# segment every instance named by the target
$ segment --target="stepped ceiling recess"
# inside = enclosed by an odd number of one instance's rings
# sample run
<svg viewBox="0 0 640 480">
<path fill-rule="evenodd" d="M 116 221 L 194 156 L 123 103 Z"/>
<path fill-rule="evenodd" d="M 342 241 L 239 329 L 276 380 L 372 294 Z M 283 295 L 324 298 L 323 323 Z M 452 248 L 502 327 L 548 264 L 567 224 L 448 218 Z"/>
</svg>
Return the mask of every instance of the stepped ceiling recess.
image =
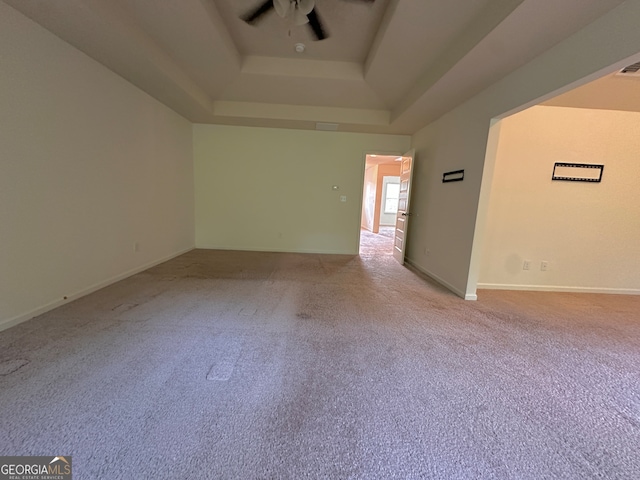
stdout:
<svg viewBox="0 0 640 480">
<path fill-rule="evenodd" d="M 252 25 L 240 18 L 265 2 L 261 0 L 2 0 L 193 122 L 314 129 L 317 122 L 336 123 L 339 131 L 394 133 L 411 134 L 623 2 L 620 0 L 315 0 L 314 10 L 328 37 L 319 41 L 309 25 L 295 25 L 291 15 L 283 18 L 273 8 Z M 304 44 L 304 52 L 296 52 L 296 44 Z"/>
</svg>

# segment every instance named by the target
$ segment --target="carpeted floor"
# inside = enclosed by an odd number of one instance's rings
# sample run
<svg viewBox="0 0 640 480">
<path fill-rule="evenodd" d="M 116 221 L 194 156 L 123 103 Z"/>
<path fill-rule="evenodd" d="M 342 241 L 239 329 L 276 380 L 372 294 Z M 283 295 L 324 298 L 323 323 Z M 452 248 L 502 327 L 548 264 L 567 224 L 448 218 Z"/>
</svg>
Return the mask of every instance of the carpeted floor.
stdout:
<svg viewBox="0 0 640 480">
<path fill-rule="evenodd" d="M 390 478 L 487 479 L 639 479 L 640 473 L 640 297 L 483 291 L 478 302 L 466 302 L 393 262 L 392 256 L 367 253 L 363 247 L 361 257 L 196 250 L 0 333 L 0 455 L 73 455 L 74 479 L 299 479 L 303 478 L 370 479 Z"/>
<path fill-rule="evenodd" d="M 389 255 L 393 255 L 393 239 L 395 230 L 394 227 L 385 226 L 381 226 L 377 235 L 365 229 L 361 229 L 360 244 L 360 255 L 368 257 L 370 256 Z"/>
</svg>

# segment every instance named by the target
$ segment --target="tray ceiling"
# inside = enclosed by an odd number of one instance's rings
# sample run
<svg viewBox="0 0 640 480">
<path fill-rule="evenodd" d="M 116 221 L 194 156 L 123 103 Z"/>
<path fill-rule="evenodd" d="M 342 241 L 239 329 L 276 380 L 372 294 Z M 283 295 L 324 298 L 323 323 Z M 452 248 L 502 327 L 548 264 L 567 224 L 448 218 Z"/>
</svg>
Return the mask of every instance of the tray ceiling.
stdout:
<svg viewBox="0 0 640 480">
<path fill-rule="evenodd" d="M 353 131 L 410 134 L 623 2 L 618 0 L 377 0 L 372 3 L 360 0 L 316 0 L 316 10 L 330 37 L 315 42 L 307 25 L 296 26 L 272 12 L 252 27 L 238 17 L 261 2 L 257 0 L 22 0 L 2 0 L 193 122 L 314 129 L 316 122 L 338 122 L 340 131 Z M 294 46 L 300 42 L 306 45 L 304 53 L 296 53 Z"/>
</svg>

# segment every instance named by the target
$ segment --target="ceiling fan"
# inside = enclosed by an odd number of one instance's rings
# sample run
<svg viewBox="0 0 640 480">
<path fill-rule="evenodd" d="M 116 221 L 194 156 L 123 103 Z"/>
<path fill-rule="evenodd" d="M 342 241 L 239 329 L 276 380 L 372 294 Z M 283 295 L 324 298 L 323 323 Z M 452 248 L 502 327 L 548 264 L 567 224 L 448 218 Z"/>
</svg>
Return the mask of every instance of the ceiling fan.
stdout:
<svg viewBox="0 0 640 480">
<path fill-rule="evenodd" d="M 250 10 L 240 17 L 247 23 L 253 25 L 263 18 L 263 16 L 273 10 L 281 17 L 289 19 L 296 25 L 309 25 L 316 40 L 322 40 L 328 37 L 328 34 L 316 11 L 315 0 L 266 0 L 260 4 L 255 8 Z M 359 0 L 367 3 L 371 3 L 375 0 Z"/>
</svg>

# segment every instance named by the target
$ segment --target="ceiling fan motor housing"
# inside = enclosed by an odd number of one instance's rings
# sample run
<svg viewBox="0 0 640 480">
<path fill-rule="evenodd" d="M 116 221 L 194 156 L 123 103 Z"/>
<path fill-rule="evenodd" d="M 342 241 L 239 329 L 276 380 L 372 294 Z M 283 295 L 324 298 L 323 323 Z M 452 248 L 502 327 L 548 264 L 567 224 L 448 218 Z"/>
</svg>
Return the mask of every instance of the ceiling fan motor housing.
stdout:
<svg viewBox="0 0 640 480">
<path fill-rule="evenodd" d="M 287 18 L 291 17 L 293 21 L 296 25 L 303 25 L 309 22 L 307 17 L 315 7 L 315 0 L 273 0 L 273 4 L 277 14 L 283 18 Z"/>
</svg>

